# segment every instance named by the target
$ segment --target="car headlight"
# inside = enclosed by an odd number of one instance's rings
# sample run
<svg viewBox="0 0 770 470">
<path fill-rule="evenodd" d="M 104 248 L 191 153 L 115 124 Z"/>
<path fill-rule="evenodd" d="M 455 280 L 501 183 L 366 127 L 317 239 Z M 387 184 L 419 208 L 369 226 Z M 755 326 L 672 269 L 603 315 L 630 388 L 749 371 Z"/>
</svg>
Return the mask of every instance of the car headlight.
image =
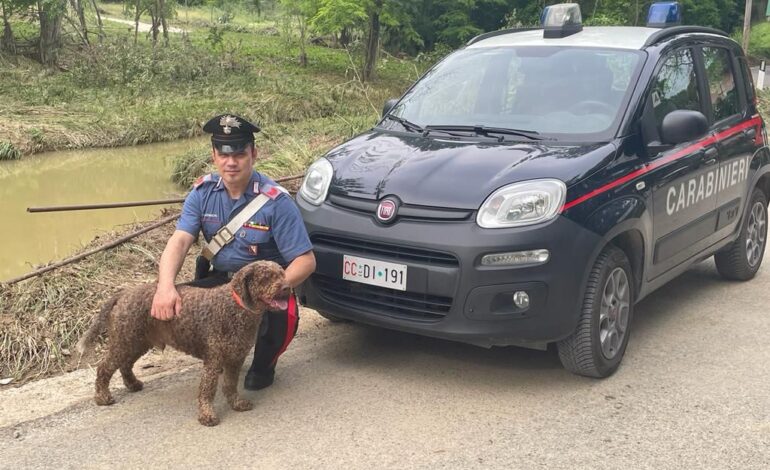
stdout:
<svg viewBox="0 0 770 470">
<path fill-rule="evenodd" d="M 542 179 L 511 184 L 500 188 L 490 195 L 480 207 L 477 217 L 477 224 L 483 228 L 505 228 L 530 225 L 546 221 L 555 217 L 564 203 L 566 195 L 566 186 L 564 182 L 554 179 Z"/>
<path fill-rule="evenodd" d="M 327 159 L 322 157 L 312 164 L 306 172 L 300 191 L 301 196 L 308 202 L 315 205 L 321 205 L 326 198 L 333 174 L 333 169 L 332 165 Z"/>
</svg>

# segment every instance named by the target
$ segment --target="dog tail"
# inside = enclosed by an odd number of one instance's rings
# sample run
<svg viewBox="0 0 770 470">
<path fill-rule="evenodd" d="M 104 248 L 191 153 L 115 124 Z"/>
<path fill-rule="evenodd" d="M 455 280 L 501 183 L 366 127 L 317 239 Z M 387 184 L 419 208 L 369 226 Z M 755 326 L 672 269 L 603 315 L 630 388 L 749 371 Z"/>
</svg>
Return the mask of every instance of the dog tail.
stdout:
<svg viewBox="0 0 770 470">
<path fill-rule="evenodd" d="M 105 303 L 98 314 L 94 316 L 91 326 L 89 328 L 78 342 L 76 348 L 80 355 L 84 354 L 94 343 L 100 334 L 106 330 L 108 317 L 120 297 L 119 293 Z"/>
</svg>

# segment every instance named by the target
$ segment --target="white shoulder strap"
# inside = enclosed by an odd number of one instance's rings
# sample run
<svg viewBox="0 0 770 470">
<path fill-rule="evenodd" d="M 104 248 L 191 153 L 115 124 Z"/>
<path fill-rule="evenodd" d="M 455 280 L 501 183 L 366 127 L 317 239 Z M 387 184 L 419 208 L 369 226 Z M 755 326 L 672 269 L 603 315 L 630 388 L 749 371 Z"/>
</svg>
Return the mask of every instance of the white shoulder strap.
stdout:
<svg viewBox="0 0 770 470">
<path fill-rule="evenodd" d="M 255 198 L 249 204 L 231 219 L 229 223 L 222 227 L 203 248 L 202 253 L 210 262 L 214 257 L 224 246 L 232 241 L 235 237 L 236 232 L 270 200 L 270 198 L 264 194 L 260 194 Z"/>
</svg>

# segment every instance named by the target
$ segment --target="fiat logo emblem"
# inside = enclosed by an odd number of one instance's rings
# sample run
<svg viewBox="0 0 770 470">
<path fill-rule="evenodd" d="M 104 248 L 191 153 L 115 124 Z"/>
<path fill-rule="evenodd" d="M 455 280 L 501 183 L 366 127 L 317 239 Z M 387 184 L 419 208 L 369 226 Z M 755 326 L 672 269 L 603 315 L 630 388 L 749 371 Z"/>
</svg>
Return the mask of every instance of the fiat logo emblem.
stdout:
<svg viewBox="0 0 770 470">
<path fill-rule="evenodd" d="M 397 204 L 395 200 L 391 199 L 383 199 L 379 204 L 377 208 L 376 215 L 378 220 L 383 223 L 388 223 L 392 222 L 395 218 L 397 211 Z"/>
</svg>

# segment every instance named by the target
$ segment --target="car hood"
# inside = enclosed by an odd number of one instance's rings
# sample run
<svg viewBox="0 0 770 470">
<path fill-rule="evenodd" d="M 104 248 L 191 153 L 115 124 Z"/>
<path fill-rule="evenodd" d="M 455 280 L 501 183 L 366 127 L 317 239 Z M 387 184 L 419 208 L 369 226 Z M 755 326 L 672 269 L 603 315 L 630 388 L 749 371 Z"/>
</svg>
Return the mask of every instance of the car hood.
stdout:
<svg viewBox="0 0 770 470">
<path fill-rule="evenodd" d="M 334 176 L 330 188 L 332 194 L 376 200 L 386 196 L 395 195 L 405 204 L 468 209 L 477 209 L 494 190 L 514 182 L 543 178 L 555 178 L 564 181 L 568 187 L 588 176 L 609 162 L 613 158 L 616 148 L 612 143 L 568 145 L 535 141 L 530 142 L 460 141 L 374 129 L 355 138 L 330 151 L 326 156 L 334 168 Z"/>
</svg>

